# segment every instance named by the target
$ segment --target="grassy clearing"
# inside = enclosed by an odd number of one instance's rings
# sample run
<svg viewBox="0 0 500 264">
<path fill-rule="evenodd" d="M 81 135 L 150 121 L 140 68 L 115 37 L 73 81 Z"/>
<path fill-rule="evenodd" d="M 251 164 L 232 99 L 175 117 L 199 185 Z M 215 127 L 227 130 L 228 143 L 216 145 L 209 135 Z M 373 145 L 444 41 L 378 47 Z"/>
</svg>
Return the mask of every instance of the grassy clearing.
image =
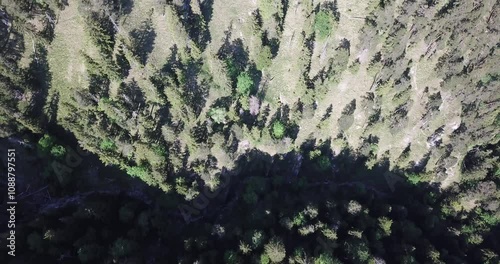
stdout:
<svg viewBox="0 0 500 264">
<path fill-rule="evenodd" d="M 151 17 L 154 25 L 156 36 L 154 44 L 154 48 L 152 52 L 149 56 L 148 64 L 150 64 L 156 68 L 161 68 L 167 59 L 171 54 L 171 48 L 175 45 L 179 48 L 189 46 L 188 36 L 181 24 L 174 10 L 170 6 L 166 6 L 163 10 L 154 11 Z"/>
<path fill-rule="evenodd" d="M 284 29 L 282 35 L 278 54 L 271 66 L 273 70 L 269 79 L 266 95 L 266 100 L 275 106 L 278 101 L 287 104 L 293 104 L 302 96 L 305 91 L 305 86 L 301 81 L 301 73 L 307 64 L 308 59 L 296 54 L 303 54 L 305 36 L 301 34 L 303 30 L 308 36 L 312 31 L 312 16 L 308 18 L 313 6 L 306 3 L 302 3 L 298 1 L 289 1 L 289 11 L 285 18 Z"/>
<path fill-rule="evenodd" d="M 80 54 L 81 51 L 90 56 L 97 54 L 96 48 L 92 45 L 84 30 L 84 19 L 78 14 L 78 3 L 74 2 L 70 2 L 68 6 L 59 14 L 59 19 L 55 29 L 55 37 L 51 45 L 48 50 L 48 61 L 52 78 L 50 94 L 57 92 L 63 98 L 59 101 L 70 101 L 74 94 L 74 89 L 86 89 L 88 85 L 86 70 L 83 59 Z M 59 111 L 60 114 L 64 114 L 64 112 Z M 59 114 L 57 118 L 62 118 Z"/>
<path fill-rule="evenodd" d="M 213 13 L 212 18 L 209 24 L 209 28 L 212 40 L 210 45 L 216 49 L 217 49 L 222 45 L 225 38 L 225 32 L 229 30 L 231 31 L 232 40 L 239 38 L 244 39 L 247 44 L 251 42 L 247 40 L 252 36 L 251 25 L 251 15 L 254 10 L 257 9 L 257 5 L 256 1 L 237 1 L 215 0 L 213 4 Z"/>
</svg>

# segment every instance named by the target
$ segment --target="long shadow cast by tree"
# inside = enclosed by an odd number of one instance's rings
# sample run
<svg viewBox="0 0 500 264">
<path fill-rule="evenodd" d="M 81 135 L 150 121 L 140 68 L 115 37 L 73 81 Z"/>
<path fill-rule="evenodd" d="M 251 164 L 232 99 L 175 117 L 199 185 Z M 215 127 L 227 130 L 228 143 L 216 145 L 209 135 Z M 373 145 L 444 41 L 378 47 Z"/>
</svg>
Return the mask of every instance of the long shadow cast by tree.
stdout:
<svg viewBox="0 0 500 264">
<path fill-rule="evenodd" d="M 181 21 L 186 30 L 188 34 L 190 39 L 194 41 L 199 48 L 203 51 L 211 40 L 211 36 L 208 25 L 212 18 L 213 10 L 213 0 L 204 1 L 202 2 L 196 1 L 192 1 L 184 0 L 181 5 L 172 4 L 173 6 L 179 16 L 183 18 Z"/>
<path fill-rule="evenodd" d="M 126 15 L 130 14 L 134 6 L 134 1 L 130 0 L 121 0 L 117 2 L 121 3 L 119 5 L 119 10 L 122 15 Z"/>
<path fill-rule="evenodd" d="M 271 51 L 272 57 L 270 58 L 275 58 L 277 55 L 279 50 L 280 40 L 277 38 L 269 38 L 269 34 L 267 30 L 263 32 L 261 36 L 262 45 L 265 46 L 269 46 Z"/>
<path fill-rule="evenodd" d="M 226 31 L 225 39 L 223 44 L 220 48 L 217 54 L 220 60 L 224 61 L 229 76 L 232 82 L 234 88 L 238 75 L 243 72 L 248 64 L 249 58 L 248 52 L 245 47 L 242 40 L 238 39 L 231 41 L 231 31 Z"/>
<path fill-rule="evenodd" d="M 154 43 L 156 36 L 151 20 L 147 20 L 142 22 L 140 26 L 129 33 L 132 39 L 132 49 L 135 55 L 138 56 L 139 60 L 142 64 L 146 64 L 149 54 L 153 51 L 154 47 Z"/>
<path fill-rule="evenodd" d="M 47 57 L 47 52 L 45 48 L 40 45 L 33 56 L 33 59 L 28 68 L 27 72 L 26 81 L 30 87 L 33 87 L 32 93 L 33 93 L 29 108 L 29 115 L 32 116 L 37 117 L 41 120 L 40 123 L 42 124 L 50 118 L 45 115 L 43 109 L 46 103 L 48 92 L 50 87 L 51 75 L 48 64 Z"/>
</svg>

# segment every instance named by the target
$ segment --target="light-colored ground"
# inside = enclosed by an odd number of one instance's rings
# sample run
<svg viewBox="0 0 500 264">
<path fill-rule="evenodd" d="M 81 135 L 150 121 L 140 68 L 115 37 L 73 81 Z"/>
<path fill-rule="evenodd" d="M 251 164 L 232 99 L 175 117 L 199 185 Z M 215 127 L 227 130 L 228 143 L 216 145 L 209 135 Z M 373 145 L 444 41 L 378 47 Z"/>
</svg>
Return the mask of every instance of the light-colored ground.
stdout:
<svg viewBox="0 0 500 264">
<path fill-rule="evenodd" d="M 272 74 L 269 78 L 268 86 L 265 99 L 275 106 L 278 101 L 282 103 L 291 105 L 296 102 L 303 94 L 305 87 L 300 81 L 301 77 L 301 73 L 306 65 L 306 60 L 302 57 L 304 46 L 304 36 L 300 33 L 303 31 L 310 32 L 312 24 L 312 16 L 307 18 L 312 9 L 312 5 L 297 0 L 289 1 L 288 13 L 285 18 L 284 29 L 281 39 L 278 55 L 273 61 L 271 66 Z"/>
<path fill-rule="evenodd" d="M 68 6 L 59 13 L 57 24 L 55 28 L 55 37 L 48 50 L 48 61 L 52 78 L 50 94 L 55 92 L 59 93 L 61 97 L 61 101 L 66 101 L 73 97 L 75 89 L 87 89 L 88 83 L 85 64 L 80 52 L 93 56 L 97 53 L 96 47 L 90 44 L 90 40 L 84 30 L 84 19 L 78 14 L 78 3 L 74 1 L 70 1 Z M 60 114 L 64 114 L 64 111 L 59 111 L 58 118 L 61 118 Z"/>
<path fill-rule="evenodd" d="M 391 167 L 407 146 L 411 143 L 410 161 L 420 161 L 431 149 L 426 140 L 437 128 L 445 124 L 442 140 L 445 146 L 449 141 L 449 136 L 460 124 L 461 106 L 448 91 L 440 91 L 440 79 L 435 78 L 434 68 L 439 57 L 446 50 L 437 50 L 434 55 L 421 57 L 432 43 L 411 38 L 411 19 L 406 26 L 407 31 L 400 41 L 406 44 L 406 58 L 413 59 L 410 66 L 411 90 L 409 96 L 412 103 L 408 113 L 408 124 L 394 135 L 386 125 L 378 124 L 366 131 L 368 113 L 359 106 L 367 92 L 382 88 L 372 86 L 376 74 L 367 70 L 368 64 L 376 51 L 366 49 L 360 42 L 360 31 L 365 24 L 364 20 L 377 0 L 337 0 L 340 19 L 330 36 L 323 40 L 315 42 L 311 57 L 303 56 L 305 39 L 313 32 L 314 15 L 313 9 L 323 1 L 308 1 L 290 0 L 284 22 L 284 29 L 281 33 L 279 50 L 270 67 L 264 70 L 260 87 L 266 89 L 263 105 L 271 105 L 270 117 L 274 115 L 280 102 L 292 106 L 305 96 L 305 86 L 302 73 L 310 60 L 312 68 L 308 74 L 311 79 L 323 68 L 328 66 L 329 61 L 336 58 L 336 49 L 343 38 L 350 42 L 349 68 L 357 58 L 360 62 L 359 70 L 348 69 L 341 73 L 337 81 L 326 81 L 323 87 L 316 87 L 327 91 L 321 98 L 316 98 L 317 108 L 312 118 L 303 119 L 299 124 L 300 129 L 296 142 L 264 142 L 254 139 L 243 139 L 250 148 L 254 147 L 271 154 L 289 151 L 293 145 L 299 146 L 309 138 L 324 139 L 335 138 L 340 131 L 337 125 L 342 111 L 352 100 L 356 100 L 357 106 L 353 123 L 344 133 L 348 146 L 355 149 L 362 144 L 362 137 L 367 137 L 370 133 L 379 138 L 377 154 L 380 159 L 388 150 Z M 164 65 L 171 54 L 171 48 L 175 45 L 180 51 L 192 47 L 192 54 L 197 53 L 172 6 L 159 5 L 157 0 L 135 1 L 132 12 L 119 20 L 120 30 L 117 35 L 117 41 L 130 42 L 129 33 L 145 21 L 150 20 L 156 33 L 153 50 L 149 56 L 146 65 L 142 65 L 127 51 L 131 66 L 127 82 L 136 81 L 150 102 L 158 102 L 159 95 L 149 79 Z M 216 55 L 224 40 L 227 31 L 231 32 L 231 41 L 241 39 L 251 61 L 256 59 L 262 43 L 260 37 L 253 29 L 252 12 L 260 6 L 258 0 L 241 1 L 215 0 L 212 9 L 212 19 L 208 24 L 211 40 L 206 49 L 199 54 L 203 61 L 204 68 L 213 78 L 212 83 L 219 88 L 211 87 L 204 108 L 199 116 L 191 118 L 190 122 L 203 121 L 209 108 L 217 98 L 230 95 L 232 87 L 225 71 L 223 62 L 218 59 Z M 69 6 L 60 13 L 59 24 L 56 28 L 56 37 L 49 50 L 49 62 L 53 78 L 52 85 L 62 96 L 71 97 L 73 89 L 86 89 L 87 83 L 85 66 L 79 53 L 83 52 L 92 56 L 96 54 L 84 31 L 84 22 L 77 12 L 77 4 L 71 1 Z M 443 103 L 430 121 L 422 121 L 429 94 L 441 92 Z M 459 180 L 459 165 L 455 164 L 446 170 L 447 176 L 443 183 L 444 188 Z M 432 154 L 426 168 L 432 169 L 440 157 Z M 336 140 L 331 146 L 338 152 L 345 142 Z M 331 116 L 326 121 L 320 121 L 331 104 L 332 108 Z M 118 83 L 113 83 L 110 88 L 111 97 L 117 95 Z M 403 10 L 396 7 L 389 16 L 398 17 Z M 443 0 L 427 13 L 432 14 L 443 5 Z M 395 109 L 387 103 L 382 111 L 386 113 Z M 451 156 L 460 159 L 465 153 L 452 152 Z M 265 28 L 274 24 L 265 20 Z M 399 0 L 394 3 L 399 6 L 405 1 Z M 279 34 L 271 31 L 271 36 Z M 392 91 L 388 95 L 392 96 L 396 93 Z M 428 94 L 423 92 L 428 87 Z M 375 48 L 382 49 L 381 44 Z M 389 102 L 392 97 L 384 99 Z"/>
<path fill-rule="evenodd" d="M 366 71 L 367 60 L 363 60 L 359 72 L 353 73 L 346 71 L 343 72 L 338 84 L 327 84 L 328 92 L 324 99 L 318 103 L 318 107 L 312 120 L 304 120 L 301 125 L 299 136 L 296 141 L 299 145 L 312 134 L 323 139 L 330 137 L 334 138 L 338 133 L 337 121 L 339 118 L 344 107 L 355 98 L 359 104 L 361 96 L 365 95 L 370 88 L 373 78 Z M 364 24 L 363 20 L 353 18 L 353 16 L 358 17 L 363 17 L 367 15 L 366 8 L 370 1 L 341 1 L 337 1 L 338 9 L 341 14 L 340 19 L 331 36 L 324 41 L 316 42 L 312 56 L 310 77 L 314 76 L 321 68 L 326 67 L 329 59 L 334 57 L 334 49 L 337 48 L 341 40 L 345 38 L 350 42 L 350 51 L 349 66 L 359 55 L 367 57 L 367 52 L 358 50 L 358 33 Z M 350 144 L 355 147 L 359 145 L 359 137 L 363 131 L 363 124 L 366 118 L 361 111 L 356 111 L 354 123 L 346 134 Z M 330 104 L 332 105 L 332 114 L 327 123 L 327 127 L 321 130 L 327 132 L 318 135 L 316 127 L 325 113 Z"/>
<path fill-rule="evenodd" d="M 356 18 L 367 16 L 368 12 L 367 7 L 372 3 L 368 1 L 359 1 L 354 4 L 350 1 L 338 1 L 338 9 L 341 14 L 339 22 L 331 36 L 324 41 L 316 41 L 312 57 L 310 77 L 314 76 L 321 68 L 327 66 L 328 58 L 334 55 L 333 50 L 342 38 L 349 40 L 351 45 L 349 66 L 355 59 L 359 58 L 361 65 L 359 71 L 353 73 L 349 71 L 343 72 L 339 82 L 328 87 L 328 92 L 324 100 L 318 102 L 318 106 L 313 119 L 305 120 L 300 124 L 301 129 L 295 142 L 298 146 L 306 139 L 311 137 L 325 139 L 329 137 L 334 137 L 339 133 L 337 121 L 341 114 L 342 109 L 354 98 L 359 105 L 364 95 L 368 92 L 373 81 L 373 77 L 366 70 L 369 59 L 373 54 L 366 50 L 358 50 L 359 36 L 359 31 L 365 22 Z M 448 144 L 448 137 L 460 124 L 461 103 L 452 99 L 450 92 L 441 91 L 443 102 L 437 114 L 427 124 L 420 119 L 425 113 L 425 106 L 429 97 L 423 94 L 425 88 L 429 86 L 429 95 L 439 91 L 441 80 L 436 78 L 434 70 L 437 60 L 445 51 L 439 50 L 431 57 L 419 58 L 426 52 L 428 44 L 422 40 L 414 45 L 407 44 L 407 57 L 412 59 L 413 63 L 410 72 L 412 88 L 410 97 L 413 102 L 408 113 L 408 125 L 398 135 L 392 135 L 387 127 L 380 126 L 374 130 L 374 135 L 379 138 L 378 158 L 388 150 L 390 160 L 395 161 L 411 142 L 411 150 L 409 160 L 420 161 L 430 149 L 427 143 L 427 139 L 440 125 L 445 124 L 443 136 L 443 144 Z M 344 133 L 350 146 L 356 149 L 361 143 L 361 136 L 365 136 L 364 129 L 368 117 L 359 106 L 354 114 L 354 124 Z M 456 164 L 446 170 L 448 176 L 443 183 L 442 187 L 447 187 L 452 183 L 459 180 L 459 166 Z M 332 114 L 325 126 L 320 131 L 315 127 L 320 121 L 330 104 L 333 106 Z M 427 165 L 428 169 L 432 169 L 439 158 L 438 156 L 432 158 Z M 279 73 L 284 77 L 293 86 L 293 78 Z M 461 158 L 464 153 L 451 153 L 453 157 Z M 293 61 L 293 57 L 289 55 L 282 55 L 288 58 L 289 63 Z M 406 39 L 401 41 L 408 41 L 411 32 L 407 32 Z M 399 1 L 395 4 L 401 5 L 403 1 Z M 394 17 L 399 16 L 395 10 Z M 411 25 L 406 25 L 409 30 Z"/>
<path fill-rule="evenodd" d="M 225 37 L 225 32 L 230 31 L 232 40 L 240 38 L 247 45 L 251 45 L 251 40 L 252 34 L 250 29 L 251 27 L 251 14 L 258 6 L 256 1 L 249 0 L 247 1 L 237 1 L 215 0 L 213 4 L 213 9 L 212 19 L 209 24 L 209 28 L 212 40 L 210 44 L 214 49 L 218 49 L 223 44 Z"/>
</svg>

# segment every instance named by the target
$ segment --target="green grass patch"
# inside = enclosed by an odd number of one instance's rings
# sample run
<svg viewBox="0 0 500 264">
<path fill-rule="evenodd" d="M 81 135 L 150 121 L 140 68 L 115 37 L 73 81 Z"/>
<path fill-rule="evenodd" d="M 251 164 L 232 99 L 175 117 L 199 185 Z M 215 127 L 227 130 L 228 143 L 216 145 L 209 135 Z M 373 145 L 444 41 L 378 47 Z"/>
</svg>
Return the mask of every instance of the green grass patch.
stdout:
<svg viewBox="0 0 500 264">
<path fill-rule="evenodd" d="M 314 24 L 314 28 L 319 39 L 322 40 L 328 37 L 330 34 L 333 28 L 333 19 L 329 12 L 323 11 L 319 11 L 316 15 Z"/>
</svg>

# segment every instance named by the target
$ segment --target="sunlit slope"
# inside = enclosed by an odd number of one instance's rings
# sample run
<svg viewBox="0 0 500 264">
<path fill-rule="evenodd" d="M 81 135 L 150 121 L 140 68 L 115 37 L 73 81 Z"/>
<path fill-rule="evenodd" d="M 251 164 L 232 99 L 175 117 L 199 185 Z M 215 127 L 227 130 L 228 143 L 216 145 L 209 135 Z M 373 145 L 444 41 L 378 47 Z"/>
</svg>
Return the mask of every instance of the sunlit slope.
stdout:
<svg viewBox="0 0 500 264">
<path fill-rule="evenodd" d="M 232 167 L 233 161 L 248 149 L 257 148 L 270 154 L 285 153 L 311 140 L 329 140 L 333 151 L 351 148 L 368 157 L 368 165 L 387 158 L 392 169 L 413 170 L 430 173 L 426 180 L 443 182 L 443 187 L 460 180 L 462 160 L 473 147 L 498 140 L 498 74 L 494 67 L 498 65 L 498 21 L 496 1 L 484 1 L 479 4 L 442 1 L 383 1 L 292 1 L 280 2 L 268 0 L 238 2 L 222 0 L 163 3 L 156 1 L 140 1 L 118 7 L 72 2 L 62 11 L 55 30 L 56 36 L 49 49 L 49 64 L 53 75 L 51 93 L 59 93 L 58 121 L 74 133 L 85 147 L 97 153 L 107 162 L 117 164 L 153 185 L 163 184 L 166 191 L 175 184 L 166 179 L 172 173 L 188 170 L 208 182 L 217 182 L 216 172 L 223 167 Z M 101 30 L 110 35 L 109 43 L 101 43 L 91 36 L 93 31 L 83 23 L 90 16 L 98 17 L 104 23 Z M 103 142 L 114 142 L 110 147 L 103 147 Z M 284 132 L 276 131 L 282 124 Z"/>
</svg>

